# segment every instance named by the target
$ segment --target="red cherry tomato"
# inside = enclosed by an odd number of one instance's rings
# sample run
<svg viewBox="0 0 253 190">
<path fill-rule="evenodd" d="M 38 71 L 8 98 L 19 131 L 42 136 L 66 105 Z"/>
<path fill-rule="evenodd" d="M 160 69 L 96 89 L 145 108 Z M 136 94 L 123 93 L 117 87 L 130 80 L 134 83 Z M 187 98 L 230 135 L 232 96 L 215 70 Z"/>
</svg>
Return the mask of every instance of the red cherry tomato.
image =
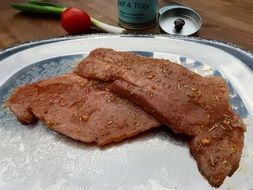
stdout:
<svg viewBox="0 0 253 190">
<path fill-rule="evenodd" d="M 90 29 L 91 25 L 91 20 L 89 15 L 85 12 L 79 9 L 75 8 L 68 8 L 64 10 L 61 16 L 61 23 L 63 28 L 70 34 L 80 34 L 85 33 Z"/>
</svg>

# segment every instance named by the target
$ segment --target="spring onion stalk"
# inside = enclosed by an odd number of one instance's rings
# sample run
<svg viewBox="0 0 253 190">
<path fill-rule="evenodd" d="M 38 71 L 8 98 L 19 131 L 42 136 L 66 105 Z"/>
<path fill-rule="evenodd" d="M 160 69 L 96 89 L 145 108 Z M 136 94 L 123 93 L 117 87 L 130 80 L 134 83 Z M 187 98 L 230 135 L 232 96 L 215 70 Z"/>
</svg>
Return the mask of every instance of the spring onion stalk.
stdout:
<svg viewBox="0 0 253 190">
<path fill-rule="evenodd" d="M 9 5 L 15 9 L 26 12 L 40 13 L 45 14 L 53 14 L 58 15 L 60 16 L 63 11 L 69 7 L 65 7 L 67 6 L 52 3 L 48 3 L 42 2 L 35 0 L 30 0 L 29 2 L 25 3 L 12 3 Z M 95 26 L 101 30 L 105 32 L 114 33 L 125 33 L 126 31 L 126 29 L 107 24 L 101 21 L 91 17 L 91 23 Z"/>
<path fill-rule="evenodd" d="M 119 27 L 113 26 L 102 22 L 96 19 L 91 17 L 91 20 L 92 24 L 98 28 L 99 28 L 103 31 L 110 33 L 126 33 L 126 29 Z"/>
</svg>

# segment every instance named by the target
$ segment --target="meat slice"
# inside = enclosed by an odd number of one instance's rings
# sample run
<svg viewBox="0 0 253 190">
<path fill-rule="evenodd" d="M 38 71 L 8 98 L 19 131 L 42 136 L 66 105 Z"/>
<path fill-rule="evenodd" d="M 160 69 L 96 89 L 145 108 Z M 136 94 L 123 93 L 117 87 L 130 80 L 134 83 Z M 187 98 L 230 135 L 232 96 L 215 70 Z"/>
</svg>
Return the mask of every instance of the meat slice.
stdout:
<svg viewBox="0 0 253 190">
<path fill-rule="evenodd" d="M 198 163 L 198 167 L 200 171 L 208 180 L 211 185 L 218 187 L 222 184 L 226 176 L 230 176 L 238 169 L 243 147 L 244 137 L 243 132 L 240 128 L 236 127 L 230 130 L 230 129 L 224 131 L 221 126 L 217 126 L 217 128 L 213 129 L 211 128 L 208 130 L 200 133 L 190 141 L 189 145 L 191 153 Z"/>
<path fill-rule="evenodd" d="M 111 81 L 110 90 L 115 93 L 133 102 L 162 123 L 166 124 L 176 132 L 190 136 L 192 139 L 189 144 L 191 153 L 196 160 L 200 171 L 212 186 L 219 187 L 227 176 L 232 174 L 238 168 L 244 140 L 244 126 L 241 120 L 233 111 L 228 100 L 228 88 L 224 80 L 220 77 L 203 77 L 194 73 L 179 65 L 166 60 L 161 60 L 148 58 L 125 52 L 119 52 L 109 49 L 96 49 L 91 52 L 89 56 L 78 65 L 75 71 L 79 76 L 102 81 Z"/>
<path fill-rule="evenodd" d="M 118 142 L 122 140 L 138 134 L 151 128 L 158 127 L 159 123 L 154 119 L 139 108 L 127 100 L 119 97 L 108 90 L 105 84 L 101 84 L 97 82 L 87 80 L 75 74 L 71 73 L 62 76 L 44 80 L 35 83 L 22 86 L 15 90 L 9 99 L 7 106 L 15 113 L 18 120 L 24 124 L 29 124 L 34 122 L 39 119 L 50 128 L 56 131 L 74 139 L 89 143 L 94 142 L 101 146 L 114 142 Z"/>
</svg>

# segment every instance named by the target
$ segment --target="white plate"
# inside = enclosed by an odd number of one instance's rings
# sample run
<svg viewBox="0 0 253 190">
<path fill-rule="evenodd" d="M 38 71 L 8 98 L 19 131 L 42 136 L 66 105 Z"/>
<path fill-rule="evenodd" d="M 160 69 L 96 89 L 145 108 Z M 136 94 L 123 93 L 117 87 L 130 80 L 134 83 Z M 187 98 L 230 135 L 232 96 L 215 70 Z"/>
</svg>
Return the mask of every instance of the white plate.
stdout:
<svg viewBox="0 0 253 190">
<path fill-rule="evenodd" d="M 101 149 L 94 145 L 89 145 L 71 140 L 44 127 L 40 123 L 33 127 L 25 127 L 18 123 L 13 114 L 1 105 L 0 115 L 0 189 L 87 189 L 134 189 L 138 190 L 147 189 L 205 190 L 213 189 L 198 171 L 195 160 L 190 156 L 188 148 L 184 141 L 179 140 L 169 129 L 161 129 L 153 130 L 140 136 L 106 148 Z M 109 47 L 117 50 L 132 51 L 147 56 L 170 59 L 202 75 L 208 76 L 213 75 L 222 75 L 227 81 L 230 88 L 230 98 L 233 108 L 246 122 L 248 130 L 245 134 L 245 145 L 239 168 L 231 178 L 227 177 L 220 189 L 253 190 L 253 125 L 252 121 L 253 111 L 253 89 L 252 85 L 253 77 L 253 55 L 236 47 L 218 42 L 192 38 L 178 38 L 166 36 L 142 35 L 135 36 L 131 35 L 91 35 L 87 36 L 67 37 L 33 42 L 9 48 L 0 53 L 0 103 L 4 103 L 13 89 L 17 86 L 44 78 L 61 74 L 69 70 L 74 66 L 73 62 L 77 61 L 89 53 L 92 49 L 100 47 Z"/>
</svg>

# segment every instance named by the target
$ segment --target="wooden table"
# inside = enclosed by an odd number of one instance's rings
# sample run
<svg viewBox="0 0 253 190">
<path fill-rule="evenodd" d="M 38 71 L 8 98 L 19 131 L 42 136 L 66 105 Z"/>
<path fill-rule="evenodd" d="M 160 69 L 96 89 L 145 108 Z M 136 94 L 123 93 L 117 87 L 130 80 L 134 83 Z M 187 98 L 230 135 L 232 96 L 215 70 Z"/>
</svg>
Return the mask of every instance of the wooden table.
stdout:
<svg viewBox="0 0 253 190">
<path fill-rule="evenodd" d="M 203 26 L 197 35 L 203 38 L 213 39 L 236 44 L 253 52 L 253 0 L 214 0 L 210 1 L 190 0 L 177 0 L 176 2 L 186 5 L 196 10 L 202 16 L 203 22 Z M 2 0 L 0 3 L 0 49 L 8 47 L 17 43 L 21 43 L 35 40 L 67 35 L 65 31 L 61 27 L 60 23 L 58 19 L 47 16 L 21 13 L 9 7 L 9 3 L 14 2 L 21 2 L 26 0 Z M 117 14 L 117 0 L 75 0 L 71 1 L 67 0 L 52 1 L 67 4 L 70 6 L 77 7 L 87 11 L 92 16 L 105 22 L 116 25 L 118 21 Z M 158 26 L 145 30 L 135 31 L 133 32 L 142 33 L 160 33 Z M 160 7 L 164 6 L 170 2 L 170 0 L 158 0 Z M 129 31 L 130 33 L 134 31 Z"/>
</svg>

